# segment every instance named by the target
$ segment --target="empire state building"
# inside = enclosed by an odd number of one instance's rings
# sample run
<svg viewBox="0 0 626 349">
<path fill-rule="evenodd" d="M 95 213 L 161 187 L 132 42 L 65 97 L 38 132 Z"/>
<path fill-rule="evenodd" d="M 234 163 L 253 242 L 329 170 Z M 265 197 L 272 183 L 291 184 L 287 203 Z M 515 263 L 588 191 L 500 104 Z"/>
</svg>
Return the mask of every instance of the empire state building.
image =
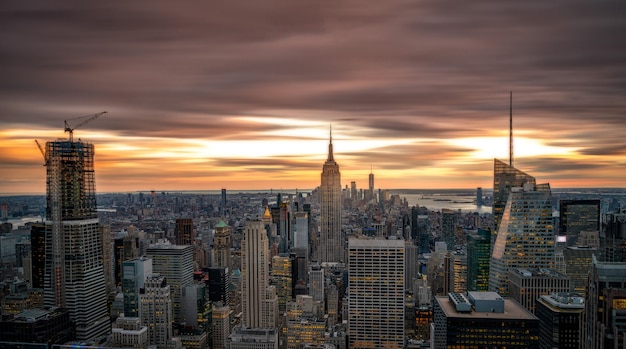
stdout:
<svg viewBox="0 0 626 349">
<path fill-rule="evenodd" d="M 344 241 L 341 229 L 341 178 L 338 164 L 334 161 L 332 139 L 332 130 L 331 130 L 328 154 L 328 157 L 323 166 L 323 170 L 321 174 L 320 199 L 320 242 L 318 250 L 318 258 L 320 262 L 336 262 L 345 261 L 344 254 L 345 254 Z"/>
</svg>

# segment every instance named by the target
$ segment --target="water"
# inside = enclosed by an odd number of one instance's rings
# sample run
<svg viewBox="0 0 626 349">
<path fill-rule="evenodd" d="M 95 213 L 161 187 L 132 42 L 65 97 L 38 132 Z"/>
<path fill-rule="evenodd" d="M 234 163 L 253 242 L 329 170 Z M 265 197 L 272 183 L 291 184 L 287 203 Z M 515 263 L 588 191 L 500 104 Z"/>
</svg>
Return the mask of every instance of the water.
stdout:
<svg viewBox="0 0 626 349">
<path fill-rule="evenodd" d="M 477 206 L 475 203 L 475 196 L 454 194 L 400 194 L 400 196 L 405 198 L 410 206 L 414 206 L 418 205 L 427 207 L 429 210 L 438 211 L 444 208 L 454 210 L 460 210 L 463 212 L 477 212 L 481 214 L 486 213 L 492 213 L 492 206 Z"/>
</svg>

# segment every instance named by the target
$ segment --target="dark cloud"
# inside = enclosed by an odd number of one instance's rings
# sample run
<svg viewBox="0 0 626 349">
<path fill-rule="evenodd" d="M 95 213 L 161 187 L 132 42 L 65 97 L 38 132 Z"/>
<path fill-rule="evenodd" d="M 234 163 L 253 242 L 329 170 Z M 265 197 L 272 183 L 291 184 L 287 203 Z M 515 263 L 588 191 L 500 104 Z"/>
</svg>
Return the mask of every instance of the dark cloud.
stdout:
<svg viewBox="0 0 626 349">
<path fill-rule="evenodd" d="M 507 2 L 493 0 L 464 3 L 448 0 L 365 2 L 350 0 L 327 4 L 311 1 L 274 0 L 254 3 L 191 1 L 183 5 L 160 0 L 146 4 L 68 1 L 57 4 L 43 1 L 6 3 L 0 13 L 0 126 L 62 129 L 64 119 L 108 110 L 109 114 L 88 127 L 128 137 L 234 140 L 264 139 L 272 131 L 289 130 L 291 126 L 241 121 L 238 117 L 277 117 L 333 123 L 347 136 L 369 138 L 421 138 L 442 140 L 429 150 L 442 158 L 458 150 L 436 149 L 448 138 L 486 136 L 508 128 L 508 91 L 514 91 L 513 101 L 516 129 L 534 130 L 534 135 L 568 147 L 580 143 L 581 154 L 592 156 L 623 154 L 616 142 L 624 133 L 626 82 L 626 3 L 618 0 L 595 2 L 576 0 L 565 3 L 539 1 Z M 363 161 L 368 156 L 394 169 L 416 163 L 435 164 L 435 160 L 414 148 L 346 155 Z M 301 166 L 288 161 L 280 166 Z"/>
</svg>

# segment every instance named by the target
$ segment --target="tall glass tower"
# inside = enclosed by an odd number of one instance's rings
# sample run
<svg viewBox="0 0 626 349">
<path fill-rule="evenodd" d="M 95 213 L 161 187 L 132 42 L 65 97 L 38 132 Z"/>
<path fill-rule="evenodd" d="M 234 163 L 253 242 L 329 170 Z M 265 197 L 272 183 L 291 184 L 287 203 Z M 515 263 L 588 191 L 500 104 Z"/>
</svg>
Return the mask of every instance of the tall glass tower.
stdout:
<svg viewBox="0 0 626 349">
<path fill-rule="evenodd" d="M 504 211 L 512 187 L 522 187 L 525 183 L 536 184 L 535 178 L 521 171 L 514 167 L 494 158 L 494 173 L 493 196 L 493 204 L 492 208 L 493 220 L 493 228 L 491 236 L 491 246 L 493 247 L 495 243 Z"/>
<path fill-rule="evenodd" d="M 67 308 L 76 327 L 77 339 L 85 342 L 96 339 L 110 333 L 110 323 L 107 311 L 107 299 L 103 266 L 103 242 L 96 210 L 96 199 L 94 165 L 94 148 L 93 144 L 68 140 L 60 140 L 46 143 L 47 195 L 45 245 L 46 265 L 44 275 L 44 305 Z"/>
<path fill-rule="evenodd" d="M 341 229 L 341 178 L 338 164 L 335 162 L 333 154 L 332 134 L 331 132 L 328 153 L 328 157 L 323 166 L 323 170 L 321 175 L 320 198 L 320 240 L 318 254 L 319 262 L 337 262 L 344 261 L 345 249 L 344 244 L 344 240 Z"/>
<path fill-rule="evenodd" d="M 508 296 L 508 271 L 513 268 L 552 268 L 554 264 L 554 244 L 551 191 L 549 184 L 534 185 L 529 183 L 521 187 L 511 188 L 508 200 L 502 215 L 496 240 L 492 250 L 489 272 L 489 290 L 497 293 L 504 297 Z"/>
</svg>

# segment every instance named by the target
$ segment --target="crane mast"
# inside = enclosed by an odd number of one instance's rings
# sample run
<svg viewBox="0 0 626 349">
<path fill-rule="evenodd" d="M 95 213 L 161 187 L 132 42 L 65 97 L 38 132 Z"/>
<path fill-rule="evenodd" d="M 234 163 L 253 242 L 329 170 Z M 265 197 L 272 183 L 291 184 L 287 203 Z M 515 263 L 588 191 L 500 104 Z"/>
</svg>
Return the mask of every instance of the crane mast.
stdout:
<svg viewBox="0 0 626 349">
<path fill-rule="evenodd" d="M 74 130 L 79 128 L 92 121 L 107 113 L 108 112 L 104 111 L 99 113 L 98 113 L 81 117 L 76 119 L 80 119 L 87 118 L 78 124 L 73 127 L 69 124 L 67 120 L 64 120 L 65 125 L 64 132 L 69 132 L 69 138 L 70 142 L 73 142 L 73 132 Z"/>
</svg>

